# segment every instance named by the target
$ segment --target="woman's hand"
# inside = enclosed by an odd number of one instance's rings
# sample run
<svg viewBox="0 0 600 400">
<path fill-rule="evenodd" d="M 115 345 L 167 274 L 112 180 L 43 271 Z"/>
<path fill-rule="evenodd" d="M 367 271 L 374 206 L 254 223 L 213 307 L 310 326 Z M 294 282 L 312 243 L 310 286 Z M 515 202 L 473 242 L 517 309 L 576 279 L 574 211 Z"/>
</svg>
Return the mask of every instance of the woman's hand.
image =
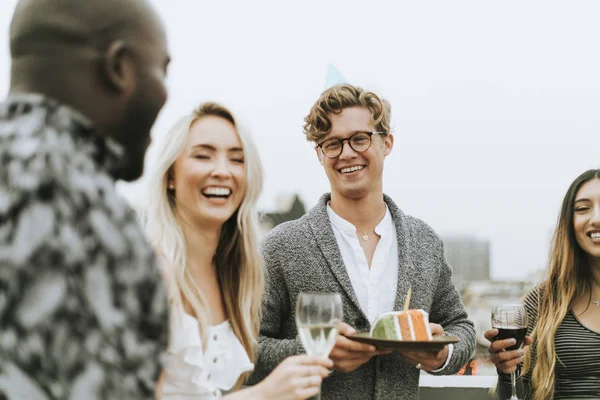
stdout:
<svg viewBox="0 0 600 400">
<path fill-rule="evenodd" d="M 507 351 L 505 349 L 516 344 L 515 339 L 498 340 L 494 341 L 495 338 L 499 333 L 497 329 L 490 329 L 484 333 L 485 338 L 491 342 L 488 351 L 490 355 L 490 359 L 496 366 L 499 370 L 506 374 L 509 374 L 516 371 L 516 366 L 522 362 L 524 357 L 524 350 L 522 349 Z M 526 336 L 524 341 L 523 348 L 533 343 L 531 336 Z"/>
<path fill-rule="evenodd" d="M 328 358 L 321 356 L 298 355 L 287 358 L 262 382 L 255 387 L 260 390 L 261 398 L 271 400 L 303 400 L 314 396 L 318 393 L 322 380 L 329 375 L 329 369 L 333 367 L 333 362 Z"/>
</svg>

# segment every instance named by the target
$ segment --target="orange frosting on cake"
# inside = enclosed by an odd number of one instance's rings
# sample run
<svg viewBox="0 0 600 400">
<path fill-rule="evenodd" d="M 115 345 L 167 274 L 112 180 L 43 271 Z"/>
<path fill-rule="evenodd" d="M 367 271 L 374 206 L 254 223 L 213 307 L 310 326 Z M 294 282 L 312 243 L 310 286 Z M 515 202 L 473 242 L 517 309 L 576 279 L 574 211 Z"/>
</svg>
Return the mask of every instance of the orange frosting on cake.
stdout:
<svg viewBox="0 0 600 400">
<path fill-rule="evenodd" d="M 429 324 L 428 314 L 423 310 L 410 310 L 406 312 L 391 312 L 383 314 L 377 319 L 373 325 L 371 332 L 371 336 L 376 338 L 401 340 L 410 341 L 429 341 L 433 340 Z"/>
<path fill-rule="evenodd" d="M 422 310 L 409 310 L 408 313 L 410 316 L 415 337 L 414 340 L 419 341 L 423 341 L 432 340 L 432 337 L 429 326 L 428 315 Z"/>
</svg>

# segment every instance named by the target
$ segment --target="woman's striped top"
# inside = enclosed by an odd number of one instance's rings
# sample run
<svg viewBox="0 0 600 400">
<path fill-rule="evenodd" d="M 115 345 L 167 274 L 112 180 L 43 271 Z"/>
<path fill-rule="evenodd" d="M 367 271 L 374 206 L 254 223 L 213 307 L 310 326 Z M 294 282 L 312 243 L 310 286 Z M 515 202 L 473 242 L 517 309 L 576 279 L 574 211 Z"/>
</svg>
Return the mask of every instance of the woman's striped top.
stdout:
<svg viewBox="0 0 600 400">
<path fill-rule="evenodd" d="M 555 386 L 554 399 L 600 399 L 600 333 L 591 330 L 582 324 L 572 310 L 569 310 L 557 330 L 555 338 L 556 365 L 555 369 Z M 529 318 L 528 336 L 530 335 L 537 321 L 537 311 L 539 288 L 535 287 L 526 297 L 524 302 Z M 520 399 L 533 400 L 532 389 L 530 385 L 531 371 L 517 379 L 517 394 Z M 509 399 L 511 395 L 510 375 L 498 371 L 499 376 L 497 389 L 500 399 Z M 590 307 L 596 306 L 590 303 Z"/>
</svg>

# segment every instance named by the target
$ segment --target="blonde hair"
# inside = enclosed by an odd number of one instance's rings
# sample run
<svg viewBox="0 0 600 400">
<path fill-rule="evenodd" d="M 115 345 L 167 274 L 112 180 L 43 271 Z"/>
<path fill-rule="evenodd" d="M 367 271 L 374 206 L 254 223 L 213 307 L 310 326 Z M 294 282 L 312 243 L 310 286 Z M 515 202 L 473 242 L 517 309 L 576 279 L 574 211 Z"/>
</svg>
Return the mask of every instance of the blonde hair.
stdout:
<svg viewBox="0 0 600 400">
<path fill-rule="evenodd" d="M 258 220 L 255 206 L 262 189 L 263 177 L 262 168 L 256 148 L 251 138 L 228 109 L 215 103 L 203 103 L 191 114 L 180 119 L 167 134 L 156 145 L 159 149 L 149 176 L 146 207 L 142 216 L 149 238 L 160 256 L 166 259 L 171 277 L 169 281 L 171 301 L 176 300 L 179 295 L 190 304 L 199 322 L 200 333 L 205 345 L 209 311 L 206 300 L 198 288 L 187 265 L 185 238 L 177 217 L 175 194 L 167 189 L 168 174 L 175 161 L 183 151 L 191 126 L 204 116 L 217 116 L 231 122 L 237 129 L 244 151 L 247 183 L 245 196 L 238 210 L 224 223 L 214 259 L 221 288 L 226 313 L 234 331 L 253 363 L 259 328 L 261 299 L 264 287 L 264 273 L 262 260 L 258 251 Z M 237 383 L 238 387 L 246 377 L 242 376 Z"/>
<path fill-rule="evenodd" d="M 564 198 L 555 231 L 552 240 L 548 265 L 548 277 L 539 287 L 539 300 L 537 306 L 537 322 L 532 333 L 535 347 L 526 351 L 524 366 L 524 373 L 531 372 L 532 378 L 531 383 L 535 400 L 550 400 L 554 398 L 555 380 L 555 369 L 557 358 L 555 350 L 555 337 L 557 329 L 566 315 L 572 302 L 575 298 L 591 288 L 591 271 L 584 251 L 577 242 L 574 227 L 574 204 L 577 193 L 583 184 L 595 178 L 600 178 L 600 170 L 593 169 L 585 172 L 576 178 L 569 188 Z"/>
<path fill-rule="evenodd" d="M 382 99 L 372 92 L 366 91 L 359 87 L 347 84 L 334 86 L 324 91 L 305 118 L 304 130 L 307 140 L 317 142 L 325 136 L 331 130 L 331 121 L 328 116 L 329 113 L 337 114 L 341 113 L 343 109 L 353 107 L 363 107 L 369 110 L 371 114 L 371 123 L 376 126 L 377 131 L 381 131 L 387 134 L 391 131 L 390 123 L 391 117 L 391 105 L 386 100 Z"/>
</svg>

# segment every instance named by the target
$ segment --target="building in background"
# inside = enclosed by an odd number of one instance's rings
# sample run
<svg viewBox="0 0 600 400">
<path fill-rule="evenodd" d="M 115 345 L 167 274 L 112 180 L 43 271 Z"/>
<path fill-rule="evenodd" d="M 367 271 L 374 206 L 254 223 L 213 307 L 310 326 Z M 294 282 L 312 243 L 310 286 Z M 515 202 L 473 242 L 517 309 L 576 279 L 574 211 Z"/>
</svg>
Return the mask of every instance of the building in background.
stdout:
<svg viewBox="0 0 600 400">
<path fill-rule="evenodd" d="M 460 289 L 464 288 L 469 282 L 482 281 L 489 281 L 490 277 L 490 241 L 477 238 L 473 236 L 459 235 L 449 235 L 442 238 L 444 243 L 444 251 L 446 259 L 453 270 L 453 280 L 456 286 Z"/>
<path fill-rule="evenodd" d="M 284 222 L 297 219 L 304 215 L 306 211 L 304 204 L 296 193 L 295 195 L 283 196 L 279 196 L 277 199 L 277 211 L 260 213 L 260 224 L 263 235 L 265 234 L 276 226 Z"/>
</svg>

